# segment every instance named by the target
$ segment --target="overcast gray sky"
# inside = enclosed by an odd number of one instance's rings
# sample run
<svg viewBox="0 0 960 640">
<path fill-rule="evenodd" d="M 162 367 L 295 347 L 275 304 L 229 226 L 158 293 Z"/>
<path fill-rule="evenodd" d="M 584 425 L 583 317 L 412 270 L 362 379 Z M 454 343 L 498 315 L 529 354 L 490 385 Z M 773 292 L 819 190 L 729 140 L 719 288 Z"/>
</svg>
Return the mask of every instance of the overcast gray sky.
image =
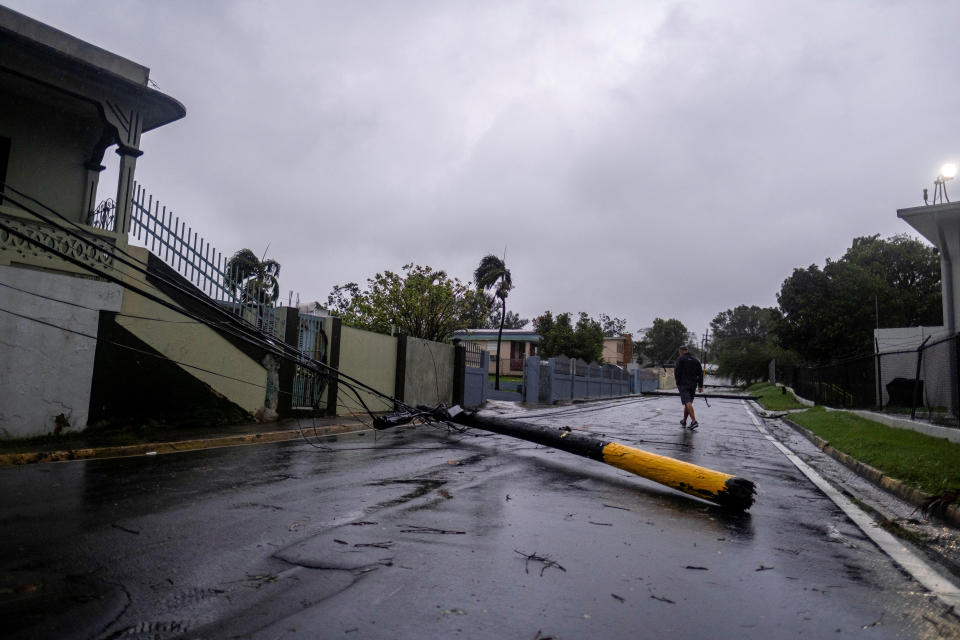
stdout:
<svg viewBox="0 0 960 640">
<path fill-rule="evenodd" d="M 631 331 L 650 326 L 655 317 L 676 318 L 700 336 L 716 313 L 743 304 L 776 307 L 776 293 L 793 269 L 839 257 L 857 235 L 909 233 L 895 209 L 918 205 L 942 163 L 960 158 L 957 130 L 960 96 L 957 68 L 960 3 L 953 1 L 553 1 L 549 2 L 441 1 L 1 0 L 7 6 L 150 68 L 156 86 L 186 105 L 187 118 L 144 135 L 136 176 L 145 187 L 226 254 L 245 246 L 280 261 L 282 293 L 324 302 L 333 285 L 367 278 L 410 262 L 442 269 L 466 282 L 485 253 L 505 254 L 515 285 L 507 307 L 530 319 L 546 310 L 624 317 Z"/>
</svg>

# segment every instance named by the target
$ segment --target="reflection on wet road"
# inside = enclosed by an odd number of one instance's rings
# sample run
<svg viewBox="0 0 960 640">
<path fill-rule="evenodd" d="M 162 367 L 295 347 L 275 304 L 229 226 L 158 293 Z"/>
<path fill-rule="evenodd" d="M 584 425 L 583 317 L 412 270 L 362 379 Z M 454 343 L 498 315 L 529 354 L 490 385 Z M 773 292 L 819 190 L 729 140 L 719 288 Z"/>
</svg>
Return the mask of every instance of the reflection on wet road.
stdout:
<svg viewBox="0 0 960 640">
<path fill-rule="evenodd" d="M 676 398 L 655 397 L 522 411 L 513 406 L 500 406 L 514 418 L 601 434 L 619 442 L 755 481 L 758 501 L 747 514 L 731 515 L 714 506 L 598 462 L 477 430 L 459 434 L 423 426 L 384 433 L 343 436 L 312 444 L 287 443 L 144 458 L 58 464 L 1 470 L 0 534 L 5 541 L 3 617 L 20 637 L 137 638 L 205 637 L 335 638 L 632 638 L 667 634 L 670 638 L 894 637 L 955 637 L 942 607 L 908 579 L 756 430 L 742 401 L 717 399 L 697 406 L 700 430 L 692 433 L 679 427 L 680 405 Z"/>
</svg>

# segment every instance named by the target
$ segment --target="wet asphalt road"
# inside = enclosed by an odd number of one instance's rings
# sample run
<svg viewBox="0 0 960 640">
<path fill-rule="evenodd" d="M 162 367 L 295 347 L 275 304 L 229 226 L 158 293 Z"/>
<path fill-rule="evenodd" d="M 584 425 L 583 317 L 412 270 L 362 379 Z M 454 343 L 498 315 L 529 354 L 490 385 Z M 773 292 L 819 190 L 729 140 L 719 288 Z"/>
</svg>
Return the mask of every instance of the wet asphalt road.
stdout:
<svg viewBox="0 0 960 640">
<path fill-rule="evenodd" d="M 706 503 L 597 462 L 480 431 L 460 434 L 423 426 L 385 433 L 137 458 L 51 464 L 0 470 L 0 537 L 3 541 L 0 605 L 5 637 L 42 638 L 599 638 L 922 638 L 955 637 L 953 617 L 901 572 L 758 432 L 741 400 L 696 400 L 701 429 L 694 434 L 679 428 L 679 399 L 658 397 L 525 411 L 530 422 L 591 431 L 616 441 L 753 480 L 758 486 L 757 502 L 747 515 L 729 515 Z"/>
</svg>

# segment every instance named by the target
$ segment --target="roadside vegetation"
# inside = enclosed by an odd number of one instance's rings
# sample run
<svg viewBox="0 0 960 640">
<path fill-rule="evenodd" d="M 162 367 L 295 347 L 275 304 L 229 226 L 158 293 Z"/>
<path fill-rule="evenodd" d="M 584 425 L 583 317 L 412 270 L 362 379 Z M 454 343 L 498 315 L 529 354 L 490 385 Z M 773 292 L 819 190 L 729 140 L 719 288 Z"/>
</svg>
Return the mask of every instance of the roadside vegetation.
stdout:
<svg viewBox="0 0 960 640">
<path fill-rule="evenodd" d="M 906 429 L 893 428 L 846 411 L 830 410 L 819 406 L 789 414 L 789 419 L 812 432 L 840 451 L 926 493 L 935 495 L 960 488 L 960 444 Z M 804 408 L 789 391 L 784 395 L 779 387 L 761 382 L 748 388 L 749 393 L 760 397 L 759 403 L 766 409 L 776 411 Z"/>
<path fill-rule="evenodd" d="M 766 409 L 772 411 L 784 411 L 808 408 L 800 403 L 792 392 L 782 387 L 775 386 L 768 383 L 756 383 L 746 389 L 751 394 L 759 397 L 760 404 Z"/>
</svg>

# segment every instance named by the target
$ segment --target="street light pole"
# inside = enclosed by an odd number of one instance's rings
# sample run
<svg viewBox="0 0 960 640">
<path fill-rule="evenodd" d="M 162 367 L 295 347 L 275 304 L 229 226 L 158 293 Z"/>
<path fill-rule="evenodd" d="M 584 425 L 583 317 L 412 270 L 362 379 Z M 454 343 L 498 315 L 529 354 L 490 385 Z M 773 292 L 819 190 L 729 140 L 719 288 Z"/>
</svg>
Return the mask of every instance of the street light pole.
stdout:
<svg viewBox="0 0 960 640">
<path fill-rule="evenodd" d="M 934 182 L 935 188 L 933 200 L 934 205 L 938 204 L 938 199 L 941 204 L 950 202 L 949 198 L 946 191 L 946 182 L 953 179 L 957 173 L 957 165 L 954 163 L 947 163 L 942 167 L 940 172 Z"/>
</svg>

